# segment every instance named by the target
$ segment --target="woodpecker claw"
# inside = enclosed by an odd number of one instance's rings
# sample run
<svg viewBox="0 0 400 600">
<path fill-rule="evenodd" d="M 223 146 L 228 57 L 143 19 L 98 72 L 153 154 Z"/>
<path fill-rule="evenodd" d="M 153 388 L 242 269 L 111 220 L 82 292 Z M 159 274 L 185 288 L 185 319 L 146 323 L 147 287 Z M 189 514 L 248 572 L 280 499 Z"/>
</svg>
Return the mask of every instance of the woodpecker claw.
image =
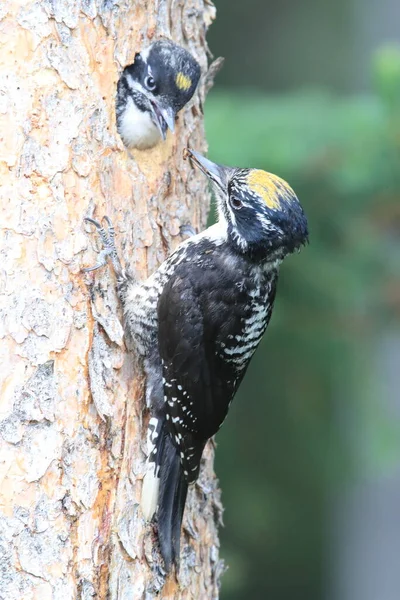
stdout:
<svg viewBox="0 0 400 600">
<path fill-rule="evenodd" d="M 81 269 L 84 272 L 91 272 L 107 265 L 108 258 L 110 258 L 115 272 L 117 276 L 123 276 L 123 270 L 120 262 L 115 244 L 115 230 L 109 217 L 104 216 L 101 222 L 89 217 L 85 217 L 84 221 L 94 225 L 101 239 L 104 248 L 99 252 L 98 261 L 94 266 Z M 107 232 L 102 223 L 104 220 L 107 225 Z"/>
<path fill-rule="evenodd" d="M 110 249 L 104 249 L 99 253 L 98 257 L 98 261 L 94 266 L 90 267 L 82 268 L 83 273 L 84 272 L 91 272 L 96 270 L 102 267 L 107 265 L 107 259 L 110 255 L 111 257 L 112 250 Z"/>
</svg>

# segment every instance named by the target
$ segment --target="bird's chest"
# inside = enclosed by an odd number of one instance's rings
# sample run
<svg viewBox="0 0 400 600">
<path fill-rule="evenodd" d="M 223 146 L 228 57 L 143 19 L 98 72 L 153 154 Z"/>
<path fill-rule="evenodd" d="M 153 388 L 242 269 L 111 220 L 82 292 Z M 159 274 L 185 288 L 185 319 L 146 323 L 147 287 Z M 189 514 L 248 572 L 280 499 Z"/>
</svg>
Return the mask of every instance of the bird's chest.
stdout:
<svg viewBox="0 0 400 600">
<path fill-rule="evenodd" d="M 140 110 L 133 101 L 132 97 L 128 97 L 126 104 L 125 110 L 121 112 L 118 118 L 119 132 L 125 144 L 129 147 L 135 147 L 141 149 L 145 149 L 152 146 L 159 141 L 160 135 L 156 126 L 152 120 L 149 112 Z"/>
</svg>

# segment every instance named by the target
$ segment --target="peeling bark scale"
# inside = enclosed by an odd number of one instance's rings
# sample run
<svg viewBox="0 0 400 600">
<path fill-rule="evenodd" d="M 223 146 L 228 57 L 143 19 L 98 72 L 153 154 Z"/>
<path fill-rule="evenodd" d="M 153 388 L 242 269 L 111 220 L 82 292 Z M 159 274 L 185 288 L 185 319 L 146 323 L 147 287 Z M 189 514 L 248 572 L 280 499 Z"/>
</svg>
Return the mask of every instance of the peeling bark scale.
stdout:
<svg viewBox="0 0 400 600">
<path fill-rule="evenodd" d="M 0 192 L 1 198 L 0 257 L 0 600 L 179 599 L 217 599 L 221 566 L 217 529 L 220 513 L 219 493 L 212 466 L 213 447 L 208 445 L 199 482 L 190 492 L 183 527 L 181 568 L 178 579 L 165 580 L 154 542 L 154 532 L 146 525 L 138 507 L 145 461 L 145 429 L 149 417 L 142 405 L 143 380 L 125 346 L 113 274 L 107 268 L 93 276 L 81 274 L 81 267 L 93 264 L 95 236 L 89 236 L 83 225 L 83 217 L 108 215 L 114 223 L 121 257 L 141 277 L 147 276 L 181 240 L 178 227 L 186 222 L 203 229 L 209 204 L 206 182 L 181 158 L 187 144 L 204 151 L 202 107 L 206 90 L 206 77 L 191 103 L 180 113 L 176 134 L 150 151 L 127 153 L 115 129 L 115 92 L 119 74 L 143 46 L 163 35 L 188 48 L 207 72 L 206 30 L 215 15 L 210 0 L 0 0 Z"/>
</svg>

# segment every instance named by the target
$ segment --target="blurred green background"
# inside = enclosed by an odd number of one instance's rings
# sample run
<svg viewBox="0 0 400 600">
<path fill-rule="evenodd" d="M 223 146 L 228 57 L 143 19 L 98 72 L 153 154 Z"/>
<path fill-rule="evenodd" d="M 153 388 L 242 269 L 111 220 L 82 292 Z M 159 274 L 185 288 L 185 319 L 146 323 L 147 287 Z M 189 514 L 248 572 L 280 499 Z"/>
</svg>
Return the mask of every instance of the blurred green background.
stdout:
<svg viewBox="0 0 400 600">
<path fill-rule="evenodd" d="M 258 167 L 276 173 L 291 183 L 300 198 L 309 219 L 310 243 L 300 254 L 289 258 L 282 268 L 273 320 L 248 372 L 218 439 L 216 469 L 222 486 L 225 509 L 221 554 L 229 567 L 222 580 L 221 600 L 263 599 L 280 600 L 394 600 L 400 599 L 400 232 L 400 45 L 400 3 L 396 0 L 320 0 L 248 1 L 216 0 L 217 18 L 207 38 L 214 56 L 225 56 L 226 62 L 204 107 L 210 159 L 230 165 Z"/>
</svg>

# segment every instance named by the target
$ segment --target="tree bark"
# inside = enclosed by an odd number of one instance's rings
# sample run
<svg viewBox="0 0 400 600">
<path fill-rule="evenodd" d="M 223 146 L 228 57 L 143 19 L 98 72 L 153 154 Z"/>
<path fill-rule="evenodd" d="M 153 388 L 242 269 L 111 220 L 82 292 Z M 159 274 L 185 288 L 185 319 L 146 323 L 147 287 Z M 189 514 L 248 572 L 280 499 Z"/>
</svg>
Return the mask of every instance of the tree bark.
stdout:
<svg viewBox="0 0 400 600">
<path fill-rule="evenodd" d="M 212 467 L 213 447 L 208 444 L 199 483 L 190 490 L 183 529 L 179 579 L 164 576 L 153 530 L 143 520 L 139 506 L 145 460 L 147 412 L 144 408 L 142 377 L 125 347 L 113 273 L 108 268 L 85 276 L 80 268 L 94 264 L 96 239 L 83 225 L 83 217 L 108 215 L 114 222 L 120 257 L 145 279 L 181 240 L 179 225 L 188 223 L 203 229 L 209 204 L 206 182 L 183 161 L 182 152 L 186 144 L 204 150 L 202 107 L 205 93 L 204 78 L 192 102 L 180 113 L 176 134 L 148 152 L 126 151 L 115 129 L 115 98 L 117 81 L 123 67 L 132 62 L 136 51 L 163 35 L 187 47 L 200 62 L 204 75 L 207 69 L 205 32 L 215 13 L 210 0 L 27 0 L 8 0 L 0 4 L 0 136 L 0 157 L 2 217 L 0 244 L 0 363 L 0 600 L 141 599 L 217 599 L 220 568 L 217 528 L 220 513 L 219 494 Z"/>
</svg>

